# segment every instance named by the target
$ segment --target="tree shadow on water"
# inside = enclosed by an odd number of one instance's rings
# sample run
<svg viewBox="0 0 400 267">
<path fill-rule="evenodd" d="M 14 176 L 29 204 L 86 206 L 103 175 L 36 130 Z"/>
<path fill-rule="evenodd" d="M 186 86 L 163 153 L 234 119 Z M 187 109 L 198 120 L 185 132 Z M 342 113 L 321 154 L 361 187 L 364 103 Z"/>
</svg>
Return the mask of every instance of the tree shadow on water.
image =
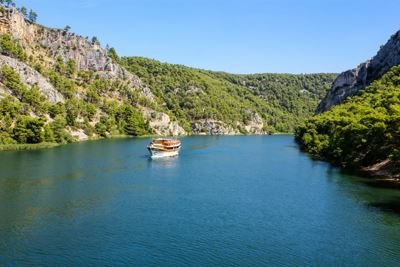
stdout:
<svg viewBox="0 0 400 267">
<path fill-rule="evenodd" d="M 375 208 L 381 210 L 385 212 L 389 212 L 397 215 L 400 216 L 400 197 L 398 197 L 393 199 L 384 201 L 385 202 L 372 202 L 367 204 L 367 206 L 371 208 Z"/>
</svg>

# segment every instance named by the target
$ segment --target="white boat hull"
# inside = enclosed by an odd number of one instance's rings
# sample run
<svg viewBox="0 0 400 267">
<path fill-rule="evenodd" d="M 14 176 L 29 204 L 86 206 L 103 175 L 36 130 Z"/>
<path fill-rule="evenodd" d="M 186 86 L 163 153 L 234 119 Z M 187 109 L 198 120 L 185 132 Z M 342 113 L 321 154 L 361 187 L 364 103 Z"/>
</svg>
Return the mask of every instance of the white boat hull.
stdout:
<svg viewBox="0 0 400 267">
<path fill-rule="evenodd" d="M 159 158 L 170 157 L 177 156 L 179 154 L 179 150 L 175 151 L 168 152 L 160 151 L 152 151 L 150 150 L 152 160 L 153 159 Z"/>
</svg>

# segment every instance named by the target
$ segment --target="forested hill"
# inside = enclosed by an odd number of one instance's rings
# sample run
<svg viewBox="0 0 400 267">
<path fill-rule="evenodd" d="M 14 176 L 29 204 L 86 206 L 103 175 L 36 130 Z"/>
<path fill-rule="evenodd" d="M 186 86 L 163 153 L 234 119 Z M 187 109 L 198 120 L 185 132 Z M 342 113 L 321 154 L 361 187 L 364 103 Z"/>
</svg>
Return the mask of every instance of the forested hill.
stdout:
<svg viewBox="0 0 400 267">
<path fill-rule="evenodd" d="M 290 115 L 291 124 L 288 128 L 295 126 L 305 118 L 310 116 L 314 111 L 313 107 L 319 103 L 331 86 L 333 81 L 337 76 L 337 74 L 303 74 L 299 75 L 289 74 L 264 74 L 238 75 L 223 73 L 217 73 L 215 74 L 233 83 L 244 86 L 249 89 L 252 93 L 262 98 L 272 106 Z M 276 128 L 283 128 L 288 127 L 283 125 Z M 280 122 L 275 123 L 280 124 Z"/>
<path fill-rule="evenodd" d="M 343 104 L 332 107 L 329 111 L 309 119 L 296 129 L 296 139 L 304 150 L 312 154 L 340 165 L 348 167 L 364 167 L 376 165 L 378 169 L 385 166 L 386 171 L 399 173 L 400 161 L 400 66 L 395 66 L 380 79 L 374 82 L 358 95 L 350 98 Z"/>
<path fill-rule="evenodd" d="M 400 31 L 392 36 L 386 45 L 382 46 L 376 56 L 372 60 L 362 64 L 356 69 L 342 73 L 335 81 L 332 88 L 319 107 L 325 112 L 308 119 L 297 128 L 295 135 L 298 142 L 304 150 L 315 156 L 346 167 L 367 169 L 381 175 L 400 176 L 400 64 Z"/>
<path fill-rule="evenodd" d="M 149 134 L 162 135 L 209 134 L 266 134 L 276 132 L 291 132 L 299 122 L 310 116 L 336 75 L 330 74 L 293 75 L 283 74 L 237 75 L 201 70 L 177 65 L 165 64 L 145 58 L 119 58 L 114 48 L 104 48 L 96 37 L 84 37 L 71 32 L 69 25 L 62 29 L 51 29 L 36 23 L 37 13 L 24 7 L 15 8 L 12 1 L 0 6 L 0 145 L 9 145 L 30 143 L 62 143 L 93 138 L 121 135 L 139 136 Z"/>
<path fill-rule="evenodd" d="M 400 64 L 400 31 L 398 31 L 392 35 L 385 45 L 382 45 L 376 55 L 369 60 L 359 65 L 355 68 L 341 73 L 334 82 L 331 89 L 318 106 L 316 113 L 321 113 L 329 110 L 332 106 L 343 103 L 347 98 L 356 95 L 372 82 L 380 78 L 392 67 Z"/>
<path fill-rule="evenodd" d="M 271 132 L 292 132 L 298 123 L 311 115 L 321 99 L 326 94 L 337 74 L 308 74 L 304 75 L 284 74 L 268 74 L 240 75 L 209 71 L 191 68 L 180 65 L 167 64 L 141 57 L 124 57 L 120 61 L 128 70 L 137 75 L 146 84 L 158 98 L 159 103 L 164 103 L 169 112 L 173 114 L 186 129 L 198 133 L 202 131 L 210 132 L 217 122 L 224 122 L 237 133 L 252 132 L 256 133 Z"/>
</svg>

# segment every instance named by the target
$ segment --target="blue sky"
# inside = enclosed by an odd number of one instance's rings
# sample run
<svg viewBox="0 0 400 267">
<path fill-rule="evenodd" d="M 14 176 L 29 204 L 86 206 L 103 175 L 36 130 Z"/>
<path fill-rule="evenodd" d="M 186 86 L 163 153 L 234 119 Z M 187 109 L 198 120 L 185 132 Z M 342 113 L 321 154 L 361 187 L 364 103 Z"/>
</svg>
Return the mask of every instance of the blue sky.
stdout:
<svg viewBox="0 0 400 267">
<path fill-rule="evenodd" d="M 142 56 L 156 59 L 165 62 L 181 64 L 206 69 L 238 73 L 262 73 L 267 72 L 294 73 L 339 72 L 351 68 L 375 55 L 380 45 L 384 44 L 393 33 L 400 29 L 400 0 L 256 0 L 89 0 L 16 0 L 18 6 L 23 5 L 33 9 L 39 14 L 38 22 L 51 27 L 63 27 L 70 24 L 72 31 L 85 36 L 97 36 L 103 45 L 110 44 L 122 56 Z"/>
</svg>

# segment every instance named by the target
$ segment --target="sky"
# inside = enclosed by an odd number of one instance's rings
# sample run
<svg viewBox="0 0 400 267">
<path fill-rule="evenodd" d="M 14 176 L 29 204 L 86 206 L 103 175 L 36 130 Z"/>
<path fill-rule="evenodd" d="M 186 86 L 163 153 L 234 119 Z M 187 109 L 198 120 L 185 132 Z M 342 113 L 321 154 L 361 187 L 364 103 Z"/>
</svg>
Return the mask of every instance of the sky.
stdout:
<svg viewBox="0 0 400 267">
<path fill-rule="evenodd" d="M 400 0 L 166 0 L 15 0 L 18 6 L 25 6 L 34 10 L 39 14 L 38 23 L 51 27 L 63 28 L 67 25 L 71 26 L 71 31 L 84 36 L 97 36 L 103 46 L 107 44 L 115 48 L 120 56 L 141 56 L 155 59 L 165 62 L 185 65 L 198 68 L 235 73 L 303 73 L 340 72 L 356 67 L 360 63 L 374 56 L 381 45 L 386 43 L 390 36 L 400 29 Z"/>
</svg>

